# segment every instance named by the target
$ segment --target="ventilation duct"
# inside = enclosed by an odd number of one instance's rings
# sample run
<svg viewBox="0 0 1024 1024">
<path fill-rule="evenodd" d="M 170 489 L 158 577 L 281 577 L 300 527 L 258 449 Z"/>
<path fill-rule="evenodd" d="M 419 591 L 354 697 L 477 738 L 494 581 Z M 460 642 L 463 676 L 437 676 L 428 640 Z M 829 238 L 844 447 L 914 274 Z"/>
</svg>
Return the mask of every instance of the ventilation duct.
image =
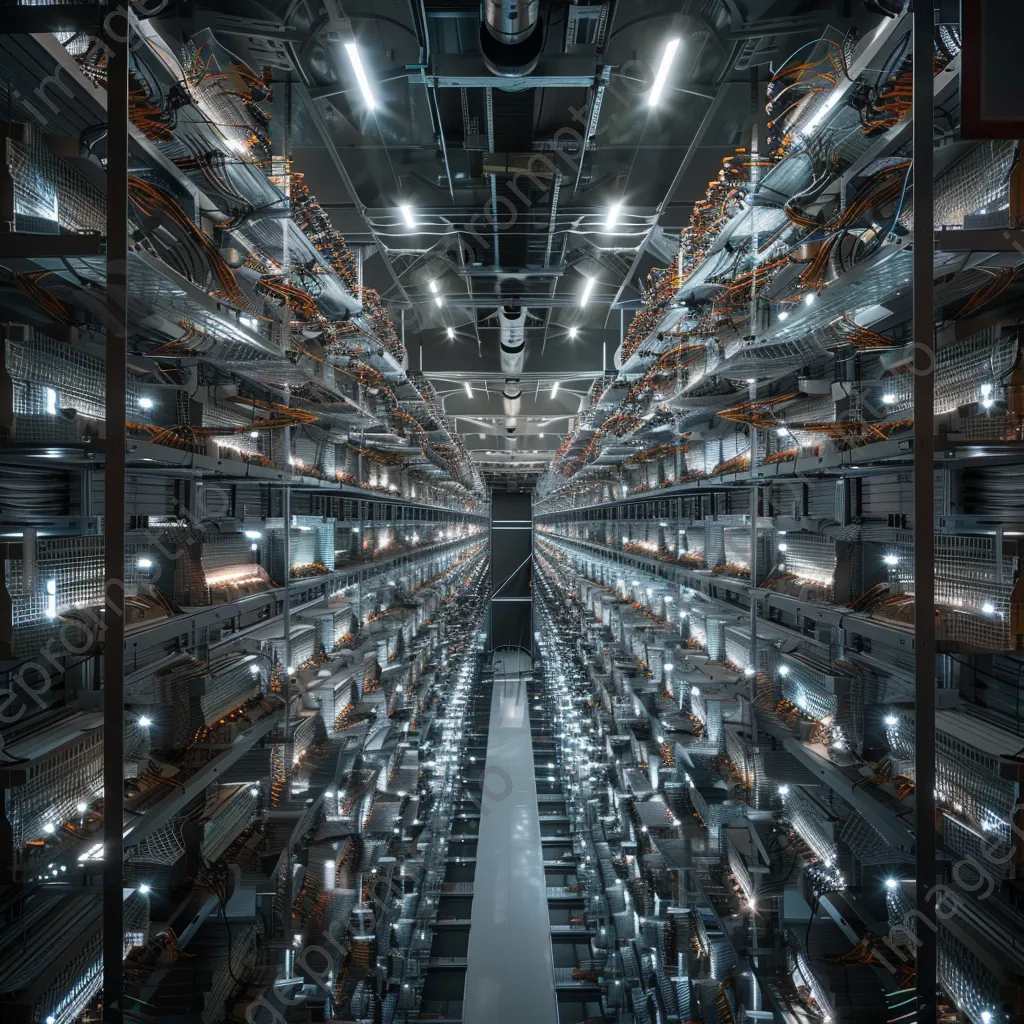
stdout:
<svg viewBox="0 0 1024 1024">
<path fill-rule="evenodd" d="M 540 0 L 483 0 L 483 18 L 480 30 L 480 48 L 486 65 L 496 76 L 515 77 L 530 74 L 536 65 L 543 45 L 543 33 L 539 14 Z"/>
<path fill-rule="evenodd" d="M 506 419 L 505 428 L 510 433 L 514 433 L 517 428 L 517 418 L 520 412 L 522 391 L 518 379 L 507 378 L 503 392 L 503 406 Z"/>
<path fill-rule="evenodd" d="M 506 376 L 517 377 L 522 373 L 525 357 L 525 327 L 526 310 L 521 307 L 511 306 L 503 306 L 498 309 L 500 332 L 501 362 L 502 371 Z"/>
<path fill-rule="evenodd" d="M 525 331 L 526 309 L 516 306 L 503 306 L 498 309 L 500 332 L 501 368 L 506 377 L 503 395 L 506 431 L 511 434 L 517 430 L 522 391 L 519 379 L 523 369 L 525 360 Z"/>
</svg>

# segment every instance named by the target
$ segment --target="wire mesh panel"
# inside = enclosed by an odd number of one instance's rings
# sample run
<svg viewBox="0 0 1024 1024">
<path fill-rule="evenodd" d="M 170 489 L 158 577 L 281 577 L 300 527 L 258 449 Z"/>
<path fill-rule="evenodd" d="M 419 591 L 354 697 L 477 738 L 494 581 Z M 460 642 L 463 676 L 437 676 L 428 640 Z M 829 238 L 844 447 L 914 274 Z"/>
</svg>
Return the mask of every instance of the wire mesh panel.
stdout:
<svg viewBox="0 0 1024 1024">
<path fill-rule="evenodd" d="M 837 562 L 836 544 L 807 534 L 789 534 L 778 537 L 778 545 L 785 545 L 785 549 L 779 552 L 779 559 L 784 562 L 787 571 L 800 579 L 807 580 L 829 587 L 833 586 Z"/>
<path fill-rule="evenodd" d="M 1018 569 L 1018 558 L 998 554 L 996 537 L 942 534 L 935 538 L 935 598 L 941 612 L 939 624 L 941 639 L 957 641 L 982 649 L 1003 650 L 1014 648 L 1014 641 L 1011 635 L 1011 597 Z M 909 539 L 896 547 L 898 563 L 890 572 L 905 592 L 913 593 L 913 549 Z"/>
<path fill-rule="evenodd" d="M 59 231 L 105 233 L 105 195 L 74 170 L 50 149 L 43 134 L 33 124 L 21 125 L 22 139 L 8 138 L 4 156 L 14 188 L 15 231 L 54 233 Z"/>
</svg>

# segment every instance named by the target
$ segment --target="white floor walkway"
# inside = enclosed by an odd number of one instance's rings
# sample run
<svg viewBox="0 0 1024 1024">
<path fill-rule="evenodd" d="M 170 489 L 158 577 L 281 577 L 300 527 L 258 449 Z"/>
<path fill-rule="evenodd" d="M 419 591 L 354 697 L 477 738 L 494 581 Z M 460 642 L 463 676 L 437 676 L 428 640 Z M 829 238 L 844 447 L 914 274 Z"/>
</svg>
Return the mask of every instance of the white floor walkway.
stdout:
<svg viewBox="0 0 1024 1024">
<path fill-rule="evenodd" d="M 525 656 L 497 654 L 485 777 L 470 930 L 464 1014 L 465 1024 L 557 1024 L 557 1015 L 549 924 L 525 680 L 520 680 L 519 669 L 529 673 L 530 660 Z"/>
</svg>

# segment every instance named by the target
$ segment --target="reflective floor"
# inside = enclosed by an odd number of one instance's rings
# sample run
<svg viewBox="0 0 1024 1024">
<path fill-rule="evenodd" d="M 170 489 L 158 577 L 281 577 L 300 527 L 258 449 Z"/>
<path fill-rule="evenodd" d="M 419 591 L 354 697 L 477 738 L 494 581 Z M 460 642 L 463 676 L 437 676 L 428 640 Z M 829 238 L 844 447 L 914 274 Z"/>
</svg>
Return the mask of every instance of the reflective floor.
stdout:
<svg viewBox="0 0 1024 1024">
<path fill-rule="evenodd" d="M 527 656 L 509 652 L 496 655 L 495 671 L 469 945 L 464 1018 L 466 1024 L 556 1024 L 557 1017 L 549 923 L 525 679 L 532 664 Z"/>
</svg>

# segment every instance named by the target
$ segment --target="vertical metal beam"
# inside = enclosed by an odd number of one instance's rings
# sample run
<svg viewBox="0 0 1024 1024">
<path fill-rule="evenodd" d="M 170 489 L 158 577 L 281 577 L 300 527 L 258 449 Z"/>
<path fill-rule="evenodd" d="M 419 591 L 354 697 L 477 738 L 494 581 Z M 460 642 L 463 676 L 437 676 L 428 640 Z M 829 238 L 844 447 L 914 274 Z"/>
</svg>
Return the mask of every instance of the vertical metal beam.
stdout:
<svg viewBox="0 0 1024 1024">
<path fill-rule="evenodd" d="M 934 17 L 932 0 L 915 0 L 913 12 L 913 184 L 914 217 L 913 236 L 914 442 L 915 689 L 916 693 L 915 769 L 915 793 L 917 952 L 916 1000 L 918 1024 L 933 1024 L 937 1018 L 937 954 L 935 905 L 932 892 L 936 877 L 935 776 L 935 708 L 936 662 L 934 555 L 935 542 L 934 491 L 934 388 L 933 117 L 933 51 Z"/>
<path fill-rule="evenodd" d="M 123 1013 L 124 914 L 123 909 L 123 852 L 125 607 L 125 532 L 127 312 L 128 178 L 128 39 L 118 37 L 123 21 L 115 17 L 115 4 L 106 5 L 114 28 L 107 37 L 107 209 L 105 399 L 106 454 L 105 463 L 105 573 L 103 683 L 104 746 L 103 758 L 104 798 L 102 893 L 103 1017 L 106 1024 L 121 1024 Z"/>
</svg>

